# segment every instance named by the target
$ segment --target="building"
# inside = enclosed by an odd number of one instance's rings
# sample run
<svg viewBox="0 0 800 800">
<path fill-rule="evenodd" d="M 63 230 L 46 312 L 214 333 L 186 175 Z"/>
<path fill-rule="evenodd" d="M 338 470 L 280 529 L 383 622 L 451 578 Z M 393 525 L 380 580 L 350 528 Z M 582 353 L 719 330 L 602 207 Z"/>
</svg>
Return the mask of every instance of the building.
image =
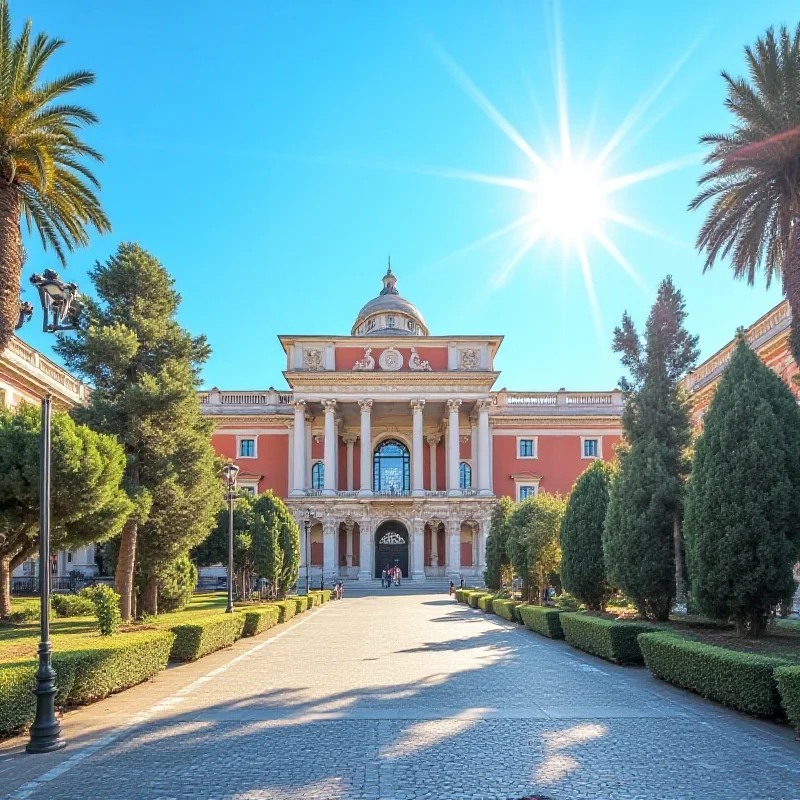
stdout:
<svg viewBox="0 0 800 800">
<path fill-rule="evenodd" d="M 500 495 L 519 500 L 542 491 L 567 493 L 580 473 L 596 458 L 611 460 L 621 435 L 622 394 L 618 391 L 591 392 L 494 390 L 499 374 L 493 366 L 502 336 L 432 336 L 419 309 L 398 294 L 395 276 L 389 267 L 379 294 L 358 311 L 350 335 L 278 337 L 285 354 L 287 390 L 217 390 L 201 393 L 202 412 L 214 421 L 213 443 L 220 456 L 233 460 L 240 467 L 239 486 L 257 494 L 269 489 L 285 500 L 301 527 L 309 520 L 308 542 L 301 535 L 301 565 L 309 558 L 313 582 L 346 579 L 365 581 L 379 577 L 383 566 L 396 564 L 414 581 L 481 578 L 485 565 L 485 546 L 493 507 Z"/>
<path fill-rule="evenodd" d="M 7 347 L 0 355 L 0 408 L 14 408 L 23 403 L 39 405 L 44 394 L 52 394 L 54 408 L 64 411 L 87 402 L 90 389 L 69 373 L 17 337 L 13 337 Z M 74 570 L 89 575 L 97 574 L 94 544 L 70 552 L 64 551 L 53 555 L 52 574 L 58 577 L 68 577 Z M 17 567 L 12 574 L 13 578 L 30 577 L 38 573 L 38 558 L 33 558 Z"/>
</svg>

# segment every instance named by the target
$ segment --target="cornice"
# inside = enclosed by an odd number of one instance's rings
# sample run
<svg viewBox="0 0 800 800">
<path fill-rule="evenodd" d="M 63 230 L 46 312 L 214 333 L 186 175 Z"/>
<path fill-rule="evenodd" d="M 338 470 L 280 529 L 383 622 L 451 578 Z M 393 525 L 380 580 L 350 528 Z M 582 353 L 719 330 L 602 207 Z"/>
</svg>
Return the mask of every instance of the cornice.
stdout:
<svg viewBox="0 0 800 800">
<path fill-rule="evenodd" d="M 490 415 L 489 420 L 492 427 L 500 425 L 507 425 L 516 427 L 522 424 L 540 427 L 578 427 L 584 424 L 591 424 L 596 427 L 619 428 L 622 413 L 614 416 L 604 415 L 558 416 L 559 415 L 545 416 L 500 416 Z"/>
<path fill-rule="evenodd" d="M 210 419 L 215 428 L 223 426 L 238 425 L 254 425 L 261 426 L 268 425 L 272 427 L 291 429 L 293 428 L 293 418 L 287 418 L 286 415 L 255 416 L 243 415 L 239 413 L 233 413 L 230 415 L 217 414 L 213 416 L 209 415 L 203 415 L 204 419 Z"/>
<path fill-rule="evenodd" d="M 323 385 L 327 387 L 336 386 L 340 391 L 343 386 L 348 392 L 359 386 L 369 387 L 373 392 L 376 385 L 386 387 L 381 391 L 394 390 L 403 386 L 411 386 L 415 388 L 442 385 L 475 386 L 477 391 L 489 391 L 501 373 L 495 371 L 463 370 L 441 371 L 418 371 L 406 370 L 394 372 L 377 370 L 373 371 L 329 371 L 311 372 L 298 370 L 294 371 L 287 370 L 282 373 L 293 390 L 305 387 L 312 387 L 317 390 Z"/>
</svg>

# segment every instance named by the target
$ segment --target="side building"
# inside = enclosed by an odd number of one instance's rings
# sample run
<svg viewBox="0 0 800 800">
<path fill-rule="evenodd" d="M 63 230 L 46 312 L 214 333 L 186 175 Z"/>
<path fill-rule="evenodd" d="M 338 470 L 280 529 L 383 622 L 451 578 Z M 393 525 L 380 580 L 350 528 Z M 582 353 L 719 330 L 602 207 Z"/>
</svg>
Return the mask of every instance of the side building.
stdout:
<svg viewBox="0 0 800 800">
<path fill-rule="evenodd" d="M 400 565 L 404 576 L 416 581 L 481 579 L 485 566 L 485 548 L 492 510 L 499 496 L 521 500 L 540 491 L 567 493 L 580 473 L 596 458 L 611 460 L 621 435 L 622 394 L 618 390 L 598 392 L 519 392 L 493 388 L 500 374 L 493 367 L 502 336 L 432 336 L 419 310 L 398 294 L 395 275 L 388 269 L 380 293 L 360 310 L 348 336 L 279 336 L 285 357 L 287 390 L 211 390 L 200 394 L 203 413 L 215 421 L 213 441 L 217 453 L 239 465 L 239 486 L 256 494 L 270 489 L 284 499 L 303 530 L 308 521 L 309 535 L 301 537 L 301 574 L 308 562 L 313 582 L 338 580 L 374 581 L 386 565 Z"/>
</svg>

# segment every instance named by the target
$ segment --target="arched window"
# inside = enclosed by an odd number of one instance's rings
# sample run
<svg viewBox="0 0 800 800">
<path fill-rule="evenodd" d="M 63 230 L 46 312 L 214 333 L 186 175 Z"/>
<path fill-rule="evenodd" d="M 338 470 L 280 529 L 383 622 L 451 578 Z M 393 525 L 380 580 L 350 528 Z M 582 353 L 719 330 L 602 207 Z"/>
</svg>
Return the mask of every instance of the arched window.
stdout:
<svg viewBox="0 0 800 800">
<path fill-rule="evenodd" d="M 472 485 L 471 470 L 471 466 L 466 462 L 461 462 L 459 469 L 459 483 L 460 489 L 470 489 Z"/>
<path fill-rule="evenodd" d="M 410 459 L 407 447 L 401 441 L 394 439 L 389 439 L 382 442 L 375 450 L 373 464 L 373 483 L 375 491 L 403 493 L 408 491 L 410 486 Z"/>
<path fill-rule="evenodd" d="M 312 489 L 324 489 L 324 462 L 320 461 L 314 464 L 312 468 Z"/>
</svg>

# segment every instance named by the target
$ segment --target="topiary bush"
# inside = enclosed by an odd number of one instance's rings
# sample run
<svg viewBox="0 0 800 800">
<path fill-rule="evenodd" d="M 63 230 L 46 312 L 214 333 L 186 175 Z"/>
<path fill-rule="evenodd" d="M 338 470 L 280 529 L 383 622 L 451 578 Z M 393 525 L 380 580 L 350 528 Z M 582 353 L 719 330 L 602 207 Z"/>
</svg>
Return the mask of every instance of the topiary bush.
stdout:
<svg viewBox="0 0 800 800">
<path fill-rule="evenodd" d="M 639 634 L 652 632 L 658 629 L 646 624 L 614 620 L 577 613 L 568 612 L 562 613 L 559 619 L 566 641 L 574 647 L 621 665 L 642 664 L 644 660 L 637 639 Z"/>
<path fill-rule="evenodd" d="M 703 696 L 752 715 L 767 717 L 775 716 L 780 711 L 780 700 L 775 674 L 776 668 L 788 663 L 782 659 L 730 650 L 679 637 L 668 632 L 642 634 L 638 639 L 648 669 L 657 677 L 679 687 L 689 689 Z"/>
<path fill-rule="evenodd" d="M 294 601 L 296 606 L 296 614 L 300 614 L 305 612 L 310 606 L 310 600 L 305 596 L 290 596 L 285 599 L 288 601 Z"/>
<path fill-rule="evenodd" d="M 235 612 L 201 617 L 190 623 L 173 625 L 168 628 L 176 635 L 169 659 L 176 661 L 194 661 L 214 651 L 230 646 L 241 637 L 246 622 L 243 614 Z M 295 603 L 290 603 L 292 610 Z"/>
<path fill-rule="evenodd" d="M 535 632 L 553 639 L 563 639 L 564 635 L 560 621 L 562 610 L 548 607 L 528 605 L 521 605 L 517 610 L 523 622 L 527 628 Z"/>
<path fill-rule="evenodd" d="M 80 596 L 90 599 L 94 606 L 94 613 L 97 619 L 101 635 L 109 636 L 118 631 L 122 621 L 119 606 L 120 597 L 118 593 L 108 585 L 98 584 L 91 587 L 87 587 L 80 592 Z"/>
<path fill-rule="evenodd" d="M 488 592 L 481 590 L 473 590 L 468 593 L 467 597 L 467 601 L 470 607 L 478 609 L 478 603 L 479 599 L 489 594 Z"/>
<path fill-rule="evenodd" d="M 325 603 L 330 601 L 332 593 L 332 590 L 316 590 L 309 593 L 309 595 L 313 595 L 318 598 L 319 604 Z"/>
<path fill-rule="evenodd" d="M 254 636 L 278 624 L 279 609 L 272 605 L 241 608 L 241 612 L 245 618 L 245 622 L 242 633 L 243 637 Z"/>
<path fill-rule="evenodd" d="M 51 598 L 52 609 L 56 617 L 62 618 L 86 616 L 95 616 L 95 605 L 92 599 L 82 594 L 75 595 L 63 594 L 53 594 Z"/>
<path fill-rule="evenodd" d="M 478 608 L 483 611 L 488 613 L 492 613 L 492 605 L 496 595 L 487 594 L 482 596 L 478 600 Z"/>
<path fill-rule="evenodd" d="M 187 554 L 183 554 L 158 572 L 158 609 L 160 613 L 168 613 L 184 609 L 190 602 L 197 584 L 198 576 L 198 570 Z"/>
<path fill-rule="evenodd" d="M 285 600 L 283 601 L 277 601 L 271 604 L 279 609 L 279 623 L 287 622 L 295 616 L 297 607 L 295 601 Z"/>
<path fill-rule="evenodd" d="M 779 666 L 774 672 L 782 706 L 789 720 L 800 734 L 800 666 Z"/>
<path fill-rule="evenodd" d="M 469 590 L 463 589 L 455 589 L 455 596 L 457 603 L 468 604 L 467 598 L 468 594 L 469 594 Z"/>
<path fill-rule="evenodd" d="M 515 616 L 514 609 L 523 603 L 520 601 L 496 598 L 492 604 L 492 609 L 493 613 L 508 621 L 517 621 Z"/>
</svg>

